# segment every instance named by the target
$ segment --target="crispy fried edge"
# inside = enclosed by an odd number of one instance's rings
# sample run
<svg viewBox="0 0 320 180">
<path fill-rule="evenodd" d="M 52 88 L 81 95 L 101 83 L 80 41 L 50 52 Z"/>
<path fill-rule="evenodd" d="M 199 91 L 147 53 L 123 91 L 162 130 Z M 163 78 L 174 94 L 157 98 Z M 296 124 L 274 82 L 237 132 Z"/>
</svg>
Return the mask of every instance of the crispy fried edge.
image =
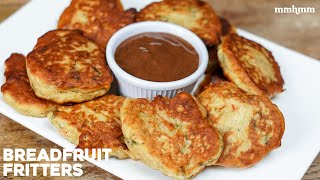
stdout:
<svg viewBox="0 0 320 180">
<path fill-rule="evenodd" d="M 75 103 L 80 103 L 86 101 L 88 101 L 106 94 L 110 88 L 102 88 L 99 90 L 94 91 L 90 90 L 84 91 L 86 90 L 77 90 L 79 91 L 73 90 L 72 91 L 66 90 L 62 90 L 43 81 L 42 80 L 42 79 L 35 76 L 27 69 L 27 73 L 30 81 L 31 86 L 35 92 L 38 97 L 51 101 L 58 104 Z"/>
</svg>

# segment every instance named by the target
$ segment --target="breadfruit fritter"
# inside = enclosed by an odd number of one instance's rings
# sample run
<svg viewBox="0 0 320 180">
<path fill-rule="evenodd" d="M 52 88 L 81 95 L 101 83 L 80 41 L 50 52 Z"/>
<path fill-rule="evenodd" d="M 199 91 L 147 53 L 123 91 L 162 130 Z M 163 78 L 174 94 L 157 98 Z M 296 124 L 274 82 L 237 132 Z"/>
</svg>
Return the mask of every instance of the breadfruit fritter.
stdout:
<svg viewBox="0 0 320 180">
<path fill-rule="evenodd" d="M 283 86 L 284 82 L 281 75 L 279 66 L 269 51 L 259 44 L 250 40 L 244 38 L 235 34 L 231 34 L 224 37 L 222 43 L 218 48 L 218 56 L 219 62 L 226 78 L 235 84 L 241 89 L 251 94 L 260 95 L 265 95 L 271 97 L 283 91 Z"/>
<path fill-rule="evenodd" d="M 218 131 L 211 127 L 204 119 L 207 115 L 205 110 L 194 97 L 189 94 L 181 92 L 177 94 L 174 98 L 170 99 L 158 96 L 152 101 L 145 99 L 134 99 L 126 98 L 120 111 L 120 117 L 122 124 L 122 129 L 126 143 L 130 151 L 130 156 L 134 159 L 140 160 L 147 165 L 153 168 L 161 171 L 165 174 L 172 177 L 181 179 L 188 178 L 197 174 L 206 166 L 213 165 L 219 157 L 222 151 L 223 145 L 221 136 Z"/>
<path fill-rule="evenodd" d="M 94 42 L 84 37 L 79 31 L 67 30 L 53 30 L 40 37 L 32 52 L 28 54 L 26 62 L 27 72 L 32 87 L 38 97 L 55 102 L 60 104 L 87 101 L 103 95 L 107 93 L 113 79 L 111 72 L 106 63 L 105 54 Z"/>
<path fill-rule="evenodd" d="M 251 166 L 258 162 L 270 152 L 280 146 L 285 127 L 284 118 L 277 106 L 273 104 L 268 98 L 264 96 L 250 95 L 237 88 L 233 83 L 219 81 L 209 87 L 198 96 L 199 101 L 207 110 L 209 115 L 208 120 L 212 126 L 218 129 L 223 136 L 224 146 L 223 152 L 216 164 L 219 165 L 229 167 L 240 167 L 242 168 Z"/>
</svg>

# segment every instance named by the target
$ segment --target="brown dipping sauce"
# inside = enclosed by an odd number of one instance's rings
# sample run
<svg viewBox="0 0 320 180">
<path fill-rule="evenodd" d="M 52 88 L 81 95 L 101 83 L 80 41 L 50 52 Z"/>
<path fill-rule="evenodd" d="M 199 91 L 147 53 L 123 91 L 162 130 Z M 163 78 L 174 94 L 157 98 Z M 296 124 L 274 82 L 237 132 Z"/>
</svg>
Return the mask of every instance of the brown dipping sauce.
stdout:
<svg viewBox="0 0 320 180">
<path fill-rule="evenodd" d="M 144 33 L 136 35 L 126 40 L 119 45 L 115 53 L 115 59 L 117 63 L 123 70 L 132 75 L 141 79 L 158 82 L 168 82 L 182 79 L 190 75 L 197 70 L 199 62 L 199 57 L 195 49 L 186 41 L 176 36 L 166 33 L 153 33 Z"/>
</svg>

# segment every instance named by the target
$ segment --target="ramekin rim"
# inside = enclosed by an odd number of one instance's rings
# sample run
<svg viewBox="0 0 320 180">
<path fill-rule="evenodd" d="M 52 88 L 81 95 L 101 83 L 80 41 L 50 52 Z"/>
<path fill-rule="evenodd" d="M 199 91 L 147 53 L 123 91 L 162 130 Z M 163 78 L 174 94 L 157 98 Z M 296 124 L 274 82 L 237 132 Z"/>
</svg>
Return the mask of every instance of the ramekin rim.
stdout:
<svg viewBox="0 0 320 180">
<path fill-rule="evenodd" d="M 140 22 L 128 25 L 121 29 L 116 32 L 110 39 L 107 45 L 106 50 L 106 56 L 108 64 L 110 68 L 115 75 L 117 79 L 127 82 L 136 86 L 148 89 L 157 90 L 168 90 L 179 89 L 187 86 L 195 82 L 204 74 L 208 64 L 208 53 L 206 47 L 201 39 L 195 34 L 191 31 L 181 26 L 176 25 L 171 23 L 156 21 L 147 21 L 143 22 Z M 188 76 L 182 79 L 174 81 L 166 82 L 157 82 L 141 79 L 130 74 L 125 71 L 116 63 L 113 52 L 118 46 L 114 47 L 119 36 L 126 33 L 133 31 L 135 28 L 139 28 L 139 26 L 165 26 L 175 28 L 180 31 L 184 31 L 184 33 L 190 34 L 193 39 L 194 43 L 189 42 L 196 50 L 199 49 L 199 52 L 197 51 L 199 58 L 199 64 L 197 70 Z M 129 37 L 135 36 L 134 35 L 151 31 L 140 31 L 138 34 L 136 30 L 135 34 Z M 172 32 L 166 31 L 161 31 L 159 32 L 168 33 L 174 35 Z M 176 35 L 182 39 L 186 40 L 183 36 Z M 127 39 L 127 37 L 119 43 L 120 44 Z M 200 46 L 198 48 L 195 46 Z"/>
</svg>

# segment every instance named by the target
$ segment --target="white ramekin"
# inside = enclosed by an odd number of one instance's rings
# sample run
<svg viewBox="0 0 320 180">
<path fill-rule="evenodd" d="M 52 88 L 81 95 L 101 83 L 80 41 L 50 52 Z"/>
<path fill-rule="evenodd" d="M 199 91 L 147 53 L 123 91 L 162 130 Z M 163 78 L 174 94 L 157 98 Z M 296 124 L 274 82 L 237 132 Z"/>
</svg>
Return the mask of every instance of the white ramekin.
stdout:
<svg viewBox="0 0 320 180">
<path fill-rule="evenodd" d="M 155 96 L 160 95 L 165 96 L 171 98 L 180 91 L 189 92 L 190 94 L 198 80 L 204 73 L 207 67 L 208 61 L 208 53 L 206 47 L 202 41 L 199 37 L 189 30 L 180 26 L 169 23 L 154 21 L 147 21 L 132 24 L 125 27 L 116 32 L 111 38 L 108 43 L 106 50 L 106 56 L 108 64 L 115 76 L 118 83 L 118 87 L 121 95 L 126 97 L 139 98 L 146 98 L 153 99 Z M 194 47 L 197 52 L 199 56 L 199 65 L 197 70 L 192 74 L 187 77 L 180 80 L 168 82 L 154 82 L 141 79 L 133 76 L 129 74 L 120 68 L 116 62 L 114 56 L 116 50 L 119 45 L 125 40 L 131 37 L 146 32 L 157 32 L 168 33 L 179 37 L 187 41 Z"/>
</svg>

